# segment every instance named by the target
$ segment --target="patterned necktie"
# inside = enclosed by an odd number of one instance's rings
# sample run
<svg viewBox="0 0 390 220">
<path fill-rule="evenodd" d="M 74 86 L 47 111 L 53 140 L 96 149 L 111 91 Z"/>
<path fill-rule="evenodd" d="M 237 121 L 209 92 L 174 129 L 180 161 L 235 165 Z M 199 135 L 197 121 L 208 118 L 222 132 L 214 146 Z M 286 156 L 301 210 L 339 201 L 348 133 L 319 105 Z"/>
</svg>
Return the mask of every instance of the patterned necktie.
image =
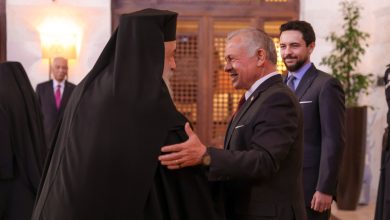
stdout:
<svg viewBox="0 0 390 220">
<path fill-rule="evenodd" d="M 232 119 L 233 119 L 239 110 L 245 102 L 246 101 L 245 96 L 245 94 L 243 94 L 239 101 L 236 109 L 231 118 Z"/>
<path fill-rule="evenodd" d="M 55 92 L 55 96 L 56 106 L 58 110 L 60 108 L 61 98 L 61 85 L 57 85 L 57 88 Z"/>
<path fill-rule="evenodd" d="M 239 110 L 245 102 L 246 101 L 245 96 L 245 94 L 243 94 L 238 103 L 236 111 L 237 113 Z"/>
<path fill-rule="evenodd" d="M 287 80 L 287 83 L 286 83 L 289 88 L 293 91 L 295 91 L 295 89 L 294 82 L 296 78 L 294 75 L 290 75 Z"/>
</svg>

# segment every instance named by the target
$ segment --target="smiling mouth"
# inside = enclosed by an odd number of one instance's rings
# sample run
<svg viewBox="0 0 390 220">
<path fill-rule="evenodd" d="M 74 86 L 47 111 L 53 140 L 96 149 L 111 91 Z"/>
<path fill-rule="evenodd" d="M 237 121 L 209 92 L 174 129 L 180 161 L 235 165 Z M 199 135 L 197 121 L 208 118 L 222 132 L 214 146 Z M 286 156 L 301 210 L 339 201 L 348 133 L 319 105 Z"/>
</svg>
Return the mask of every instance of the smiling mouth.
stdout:
<svg viewBox="0 0 390 220">
<path fill-rule="evenodd" d="M 292 59 L 294 58 L 290 59 L 285 59 L 284 61 L 286 65 L 288 65 L 295 64 L 297 61 L 297 59 Z"/>
<path fill-rule="evenodd" d="M 285 58 L 285 61 L 294 61 L 298 58 Z"/>
<path fill-rule="evenodd" d="M 239 75 L 235 73 L 231 73 L 230 76 L 231 80 L 233 81 L 237 80 L 238 76 Z"/>
</svg>

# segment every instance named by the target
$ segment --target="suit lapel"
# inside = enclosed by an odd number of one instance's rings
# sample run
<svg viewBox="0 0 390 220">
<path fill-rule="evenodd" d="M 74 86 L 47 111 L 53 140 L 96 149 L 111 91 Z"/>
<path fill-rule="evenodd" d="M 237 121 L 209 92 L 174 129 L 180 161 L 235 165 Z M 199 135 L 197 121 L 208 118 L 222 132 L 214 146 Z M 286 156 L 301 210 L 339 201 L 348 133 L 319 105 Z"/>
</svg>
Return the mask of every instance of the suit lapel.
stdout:
<svg viewBox="0 0 390 220">
<path fill-rule="evenodd" d="M 318 72 L 314 65 L 312 64 L 311 66 L 304 75 L 299 84 L 296 90 L 295 89 L 295 94 L 299 101 L 302 97 L 306 92 L 308 88 L 309 88 L 316 77 L 317 77 L 318 73 Z"/>
<path fill-rule="evenodd" d="M 60 111 L 62 111 L 68 100 L 70 95 L 70 90 L 69 85 L 67 81 L 65 81 L 64 91 L 61 99 L 60 107 Z"/>
<path fill-rule="evenodd" d="M 246 101 L 242 106 L 233 119 L 232 119 L 230 124 L 229 124 L 227 136 L 225 140 L 225 148 L 228 146 L 233 132 L 238 123 L 243 115 L 248 109 L 249 107 L 252 103 L 255 98 L 254 94 L 252 94 Z"/>
<path fill-rule="evenodd" d="M 61 104 L 65 103 L 64 104 L 66 103 L 68 99 L 70 94 L 69 87 L 68 83 L 65 81 L 65 85 L 64 92 L 61 103 Z"/>
<path fill-rule="evenodd" d="M 50 106 L 51 106 L 56 110 L 57 110 L 56 108 L 56 104 L 54 90 L 53 80 L 50 80 L 50 82 L 46 88 L 47 90 L 48 88 L 48 92 L 49 96 L 48 98 L 50 102 Z"/>
<path fill-rule="evenodd" d="M 233 118 L 228 127 L 227 133 L 224 146 L 228 149 L 229 144 L 234 130 L 240 120 L 250 107 L 261 95 L 261 93 L 268 89 L 268 88 L 276 83 L 281 82 L 282 82 L 282 77 L 279 75 L 275 75 L 265 81 L 259 85 L 259 86 L 246 101 L 237 113 L 235 117 Z"/>
</svg>

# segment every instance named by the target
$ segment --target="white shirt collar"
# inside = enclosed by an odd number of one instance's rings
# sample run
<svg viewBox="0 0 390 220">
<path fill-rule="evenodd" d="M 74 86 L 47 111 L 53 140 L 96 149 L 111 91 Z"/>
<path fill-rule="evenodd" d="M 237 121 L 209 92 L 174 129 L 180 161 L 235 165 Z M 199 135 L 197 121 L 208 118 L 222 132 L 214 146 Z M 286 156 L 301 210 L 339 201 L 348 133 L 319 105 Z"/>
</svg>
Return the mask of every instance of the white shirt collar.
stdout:
<svg viewBox="0 0 390 220">
<path fill-rule="evenodd" d="M 61 98 L 64 92 L 65 82 L 65 80 L 61 81 L 63 82 L 59 82 L 53 79 L 53 90 L 55 95 L 57 89 L 57 85 L 61 85 L 60 90 Z"/>
<path fill-rule="evenodd" d="M 247 100 L 258 87 L 265 81 L 273 76 L 280 74 L 277 72 L 272 72 L 272 73 L 265 75 L 267 76 L 262 77 L 255 82 L 250 88 L 250 89 L 245 92 L 245 99 Z"/>
<path fill-rule="evenodd" d="M 65 80 L 61 81 L 63 82 L 58 82 L 57 80 L 53 79 L 53 88 L 54 90 L 57 89 L 57 85 L 61 85 L 61 89 L 63 89 L 65 85 Z"/>
</svg>

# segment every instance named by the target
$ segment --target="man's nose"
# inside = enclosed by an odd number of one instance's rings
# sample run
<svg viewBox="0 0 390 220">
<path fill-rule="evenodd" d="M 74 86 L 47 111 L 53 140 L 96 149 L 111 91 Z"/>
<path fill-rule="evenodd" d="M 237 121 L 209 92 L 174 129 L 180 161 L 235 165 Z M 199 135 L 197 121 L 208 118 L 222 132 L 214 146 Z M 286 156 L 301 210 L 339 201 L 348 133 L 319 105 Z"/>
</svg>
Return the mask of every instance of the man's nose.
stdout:
<svg viewBox="0 0 390 220">
<path fill-rule="evenodd" d="M 287 48 L 286 46 L 283 52 L 283 54 L 289 55 L 290 54 L 291 54 L 292 51 L 291 48 L 287 46 Z"/>
<path fill-rule="evenodd" d="M 231 64 L 227 62 L 224 67 L 224 71 L 227 72 L 229 72 L 232 68 Z"/>
</svg>

